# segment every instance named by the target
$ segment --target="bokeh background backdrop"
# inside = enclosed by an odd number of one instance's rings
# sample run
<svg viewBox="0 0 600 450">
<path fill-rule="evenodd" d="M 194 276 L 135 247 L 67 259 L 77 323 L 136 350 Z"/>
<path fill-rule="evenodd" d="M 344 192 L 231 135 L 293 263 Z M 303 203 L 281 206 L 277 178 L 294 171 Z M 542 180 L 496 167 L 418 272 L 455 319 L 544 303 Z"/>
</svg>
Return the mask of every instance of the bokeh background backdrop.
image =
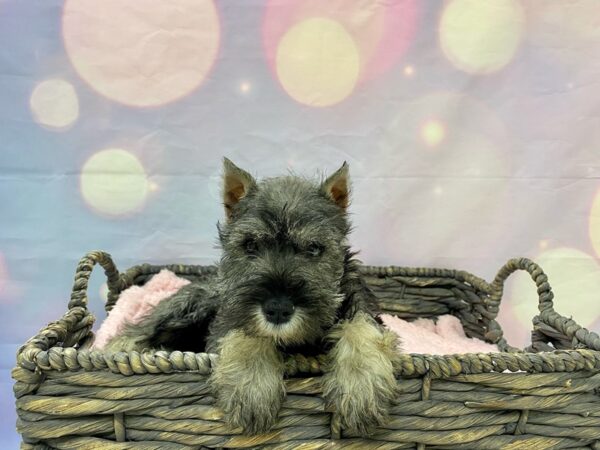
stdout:
<svg viewBox="0 0 600 450">
<path fill-rule="evenodd" d="M 121 269 L 141 262 L 210 264 L 218 259 L 215 224 L 222 216 L 219 198 L 219 173 L 223 154 L 256 175 L 271 176 L 290 170 L 309 175 L 334 170 L 347 159 L 354 182 L 353 241 L 366 263 L 462 268 L 489 279 L 507 258 L 528 255 L 545 267 L 557 294 L 556 309 L 592 329 L 600 329 L 600 8 L 598 0 L 465 0 L 439 1 L 395 0 L 239 0 L 214 2 L 210 0 L 0 0 L 0 417 L 0 448 L 17 448 L 10 377 L 16 346 L 66 310 L 74 268 L 80 257 L 91 248 L 110 251 Z M 515 276 L 507 291 L 500 318 L 512 345 L 526 346 L 536 308 L 535 290 L 526 276 Z M 90 293 L 93 309 L 101 314 L 106 289 L 97 273 Z"/>
</svg>

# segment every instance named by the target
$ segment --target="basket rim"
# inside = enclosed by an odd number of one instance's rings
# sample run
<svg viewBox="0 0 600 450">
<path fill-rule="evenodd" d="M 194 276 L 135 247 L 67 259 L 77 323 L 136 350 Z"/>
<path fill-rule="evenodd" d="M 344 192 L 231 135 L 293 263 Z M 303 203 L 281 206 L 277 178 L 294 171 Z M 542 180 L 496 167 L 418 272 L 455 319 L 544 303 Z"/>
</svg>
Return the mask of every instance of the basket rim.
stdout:
<svg viewBox="0 0 600 450">
<path fill-rule="evenodd" d="M 414 353 L 401 353 L 395 371 L 397 377 L 429 376 L 433 378 L 446 378 L 456 376 L 489 373 L 548 373 L 561 372 L 600 371 L 600 350 L 581 348 L 569 350 L 555 350 L 551 352 L 507 351 L 437 355 Z M 220 357 L 216 354 L 203 352 L 198 353 L 190 352 L 157 350 L 120 352 L 106 352 L 102 350 L 79 349 L 74 347 L 63 347 L 53 346 L 45 350 L 40 349 L 34 354 L 20 354 L 18 365 L 24 369 L 44 372 L 55 371 L 102 371 L 107 370 L 124 375 L 140 375 L 150 373 L 196 372 L 208 376 Z M 327 364 L 326 355 L 308 356 L 294 354 L 287 356 L 285 363 L 287 376 L 322 374 Z"/>
</svg>

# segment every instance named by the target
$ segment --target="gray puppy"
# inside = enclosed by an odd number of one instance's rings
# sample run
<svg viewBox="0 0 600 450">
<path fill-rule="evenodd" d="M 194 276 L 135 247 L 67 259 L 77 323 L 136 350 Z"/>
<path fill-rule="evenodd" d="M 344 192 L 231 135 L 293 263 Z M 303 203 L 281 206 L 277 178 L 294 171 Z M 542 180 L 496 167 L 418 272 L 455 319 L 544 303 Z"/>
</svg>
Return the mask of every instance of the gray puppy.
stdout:
<svg viewBox="0 0 600 450">
<path fill-rule="evenodd" d="M 340 414 L 343 426 L 352 432 L 367 433 L 370 428 L 383 423 L 396 388 L 394 369 L 399 351 L 395 335 L 383 329 L 378 319 L 375 298 L 360 276 L 357 262 L 346 241 L 350 228 L 346 210 L 349 202 L 349 177 L 346 163 L 325 181 L 318 183 L 295 176 L 286 176 L 257 181 L 248 173 L 224 159 L 223 198 L 227 222 L 218 228 L 223 253 L 216 278 L 213 282 L 189 284 L 169 299 L 161 302 L 141 323 L 128 326 L 123 334 L 109 343 L 109 350 L 141 350 L 153 348 L 216 352 L 221 355 L 210 381 L 229 424 L 242 427 L 247 434 L 267 431 L 275 422 L 284 397 L 284 355 L 298 352 L 307 355 L 328 353 L 329 366 L 322 379 L 324 395 Z"/>
</svg>

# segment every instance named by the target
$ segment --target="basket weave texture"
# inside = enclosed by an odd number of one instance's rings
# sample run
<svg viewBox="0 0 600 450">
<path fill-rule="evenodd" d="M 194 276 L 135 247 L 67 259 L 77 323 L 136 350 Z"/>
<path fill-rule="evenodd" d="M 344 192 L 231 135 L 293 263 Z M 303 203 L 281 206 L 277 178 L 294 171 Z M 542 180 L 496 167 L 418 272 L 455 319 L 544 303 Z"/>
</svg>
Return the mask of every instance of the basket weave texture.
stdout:
<svg viewBox="0 0 600 450">
<path fill-rule="evenodd" d="M 187 279 L 200 281 L 217 273 L 214 267 L 179 265 L 159 266 L 143 264 L 119 274 L 109 254 L 98 251 L 87 254 L 78 265 L 68 311 L 62 318 L 48 325 L 19 349 L 16 368 L 12 371 L 18 416 L 17 428 L 23 439 L 22 449 L 196 449 L 200 448 L 347 449 L 600 449 L 600 337 L 554 311 L 552 292 L 545 273 L 535 263 L 525 258 L 509 260 L 491 284 L 464 271 L 439 269 L 365 266 L 362 271 L 385 313 L 409 319 L 452 314 L 459 318 L 467 334 L 499 345 L 499 353 L 443 355 L 403 354 L 397 376 L 399 392 L 392 405 L 390 421 L 367 437 L 353 436 L 341 429 L 337 412 L 330 409 L 321 394 L 320 378 L 326 357 L 290 356 L 287 360 L 287 396 L 277 424 L 270 433 L 250 437 L 226 425 L 206 382 L 219 357 L 213 354 L 157 351 L 107 354 L 88 350 L 93 338 L 91 328 L 95 317 L 87 310 L 87 284 L 96 263 L 104 267 L 109 291 L 106 309 L 110 311 L 123 290 L 133 285 L 141 285 L 164 267 Z M 509 346 L 496 319 L 506 277 L 518 269 L 527 271 L 537 286 L 539 297 L 539 313 L 533 320 L 532 345 L 524 351 Z"/>
</svg>

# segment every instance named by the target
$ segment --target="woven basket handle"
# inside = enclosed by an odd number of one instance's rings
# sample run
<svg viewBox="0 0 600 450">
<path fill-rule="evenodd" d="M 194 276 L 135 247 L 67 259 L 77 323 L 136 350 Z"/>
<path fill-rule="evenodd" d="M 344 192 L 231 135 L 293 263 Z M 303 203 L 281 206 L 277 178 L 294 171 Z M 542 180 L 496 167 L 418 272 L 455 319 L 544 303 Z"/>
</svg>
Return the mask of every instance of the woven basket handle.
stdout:
<svg viewBox="0 0 600 450">
<path fill-rule="evenodd" d="M 546 310 L 553 311 L 553 301 L 554 295 L 546 275 L 538 264 L 526 258 L 515 258 L 509 260 L 499 271 L 491 284 L 492 290 L 491 296 L 491 301 L 499 305 L 503 294 L 505 281 L 511 274 L 519 270 L 527 271 L 536 285 L 539 301 L 538 306 L 540 313 Z"/>
<path fill-rule="evenodd" d="M 552 351 L 556 349 L 588 349 L 600 351 L 600 336 L 582 327 L 572 319 L 562 316 L 553 309 L 553 300 L 554 296 L 545 273 L 537 264 L 526 258 L 510 259 L 500 270 L 491 285 L 492 289 L 491 300 L 498 306 L 503 292 L 503 285 L 508 276 L 517 270 L 526 270 L 536 284 L 539 298 L 538 306 L 540 313 L 533 320 L 534 328 L 532 334 L 532 344 L 527 351 Z M 544 344 L 551 341 L 553 348 Z"/>
<path fill-rule="evenodd" d="M 108 302 L 117 298 L 122 289 L 123 282 L 115 265 L 109 253 L 98 251 L 93 251 L 86 254 L 79 262 L 76 271 L 74 283 L 72 290 L 71 297 L 68 307 L 71 309 L 75 307 L 80 307 L 87 308 L 88 300 L 87 292 L 90 277 L 93 269 L 96 264 L 100 264 L 104 270 L 107 278 L 108 294 Z"/>
</svg>

